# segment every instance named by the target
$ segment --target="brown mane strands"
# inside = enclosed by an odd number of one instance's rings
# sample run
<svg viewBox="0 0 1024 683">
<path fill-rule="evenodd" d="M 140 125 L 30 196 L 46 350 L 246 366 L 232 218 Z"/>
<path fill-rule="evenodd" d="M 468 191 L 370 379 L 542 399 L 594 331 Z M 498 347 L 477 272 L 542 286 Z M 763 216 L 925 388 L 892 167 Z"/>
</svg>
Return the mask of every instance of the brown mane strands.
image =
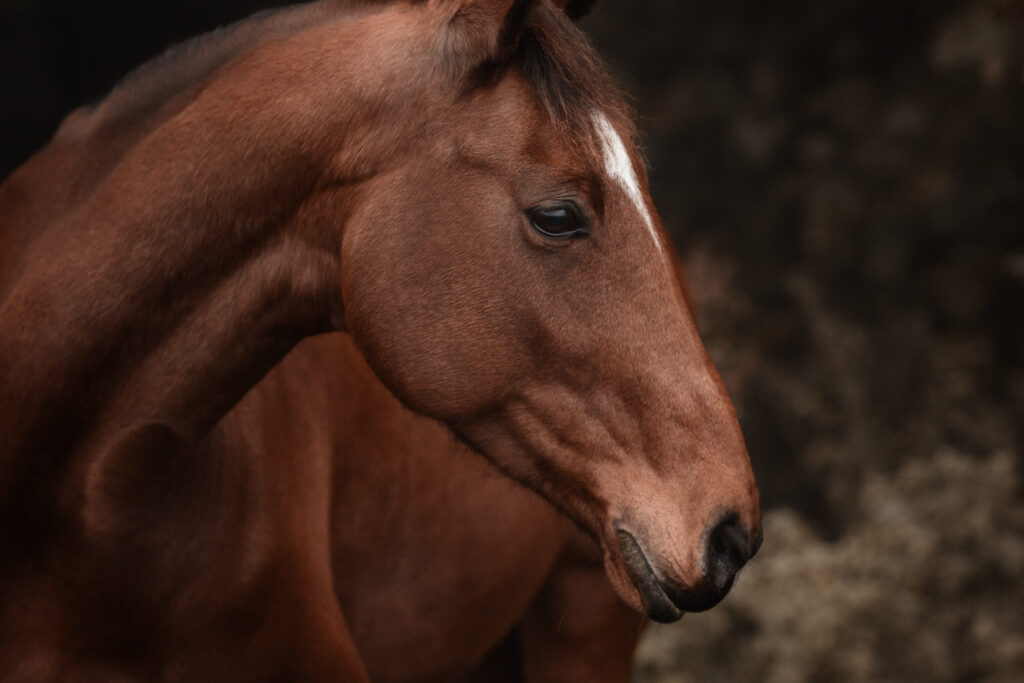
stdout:
<svg viewBox="0 0 1024 683">
<path fill-rule="evenodd" d="M 583 15 L 595 4 L 593 0 L 569 1 L 563 11 L 547 1 L 516 0 L 499 40 L 513 46 L 467 71 L 448 46 L 439 57 L 448 73 L 464 78 L 463 93 L 468 94 L 500 79 L 507 68 L 518 68 L 552 121 L 565 130 L 581 148 L 594 150 L 593 112 L 603 112 L 621 136 L 635 143 L 636 134 L 632 112 L 600 56 L 580 29 L 570 20 Z M 391 3 L 375 0 L 333 0 L 329 2 L 265 10 L 233 24 L 179 43 L 132 70 L 112 87 L 108 95 L 70 116 L 57 135 L 67 137 L 82 129 L 83 117 L 92 124 L 84 130 L 117 129 L 123 134 L 124 126 L 135 126 L 176 99 L 180 100 L 165 116 L 188 104 L 187 92 L 197 93 L 205 79 L 257 42 L 283 38 L 321 22 L 340 21 L 383 10 Z"/>
<path fill-rule="evenodd" d="M 621 136 L 635 143 L 636 134 L 632 112 L 614 79 L 584 33 L 567 17 L 583 16 L 594 1 L 569 2 L 564 12 L 548 1 L 532 2 L 517 0 L 510 16 L 502 30 L 516 32 L 516 36 L 502 35 L 500 39 L 513 45 L 511 52 L 502 52 L 467 73 L 463 90 L 466 95 L 500 79 L 508 68 L 518 68 L 552 121 L 565 130 L 583 149 L 594 148 L 593 112 L 603 112 Z M 335 21 L 384 9 L 389 3 L 376 0 L 334 0 L 333 4 L 344 6 L 344 13 L 328 14 L 319 2 L 295 8 L 263 10 L 235 24 L 195 37 L 172 47 L 130 72 L 112 88 L 109 95 L 89 108 L 97 113 L 102 107 L 106 127 L 140 119 L 187 91 L 195 89 L 205 78 L 256 42 L 285 37 L 320 22 Z M 467 71 L 455 62 L 444 65 L 448 72 L 459 75 Z M 447 48 L 439 59 L 454 60 Z"/>
<path fill-rule="evenodd" d="M 635 128 L 631 111 L 602 59 L 581 30 L 550 4 L 544 3 L 538 7 L 530 17 L 520 46 L 517 65 L 554 120 L 578 134 L 592 135 L 594 112 L 603 112 L 622 137 L 631 141 L 635 138 Z"/>
<path fill-rule="evenodd" d="M 569 135 L 580 148 L 596 152 L 593 119 L 594 112 L 602 112 L 623 138 L 635 143 L 636 131 L 631 110 L 605 64 L 583 32 L 560 10 L 547 1 L 535 4 L 527 15 L 515 51 L 509 55 L 486 61 L 466 76 L 463 90 L 467 95 L 499 81 L 508 69 L 518 69 L 553 123 Z M 581 16 L 590 7 L 585 3 L 570 3 L 566 11 L 579 4 L 576 10 Z"/>
</svg>

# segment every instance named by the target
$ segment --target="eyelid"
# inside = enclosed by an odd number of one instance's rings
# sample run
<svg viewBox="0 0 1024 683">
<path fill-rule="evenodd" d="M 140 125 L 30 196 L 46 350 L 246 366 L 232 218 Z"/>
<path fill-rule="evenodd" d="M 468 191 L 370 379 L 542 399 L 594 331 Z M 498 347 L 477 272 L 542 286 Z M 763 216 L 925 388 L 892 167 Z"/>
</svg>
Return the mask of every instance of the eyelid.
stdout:
<svg viewBox="0 0 1024 683">
<path fill-rule="evenodd" d="M 534 228 L 538 233 L 550 239 L 560 241 L 566 241 L 582 237 L 586 237 L 590 235 L 590 231 L 585 228 L 580 228 L 569 232 L 561 233 L 550 233 L 534 224 Z"/>
<path fill-rule="evenodd" d="M 544 211 L 562 209 L 566 210 L 573 214 L 583 226 L 589 229 L 591 222 L 591 214 L 583 208 L 579 202 L 574 199 L 568 198 L 563 199 L 553 199 L 539 204 L 529 209 L 527 213 L 535 211 Z"/>
<path fill-rule="evenodd" d="M 591 232 L 590 220 L 586 213 L 580 208 L 579 204 L 571 200 L 553 200 L 528 209 L 525 213 L 535 230 L 547 238 L 560 241 L 589 236 Z M 555 210 L 564 210 L 571 214 L 577 227 L 572 230 L 560 233 L 553 233 L 544 229 L 535 218 L 535 214 Z"/>
</svg>

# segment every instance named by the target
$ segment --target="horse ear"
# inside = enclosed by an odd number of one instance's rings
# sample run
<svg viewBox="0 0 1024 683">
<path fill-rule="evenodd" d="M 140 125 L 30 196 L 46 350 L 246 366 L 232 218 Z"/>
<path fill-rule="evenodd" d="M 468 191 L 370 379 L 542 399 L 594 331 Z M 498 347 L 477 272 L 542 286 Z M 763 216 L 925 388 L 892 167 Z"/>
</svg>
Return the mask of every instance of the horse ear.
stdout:
<svg viewBox="0 0 1024 683">
<path fill-rule="evenodd" d="M 586 13 L 590 11 L 596 3 L 596 0 L 555 0 L 555 4 L 561 8 L 573 21 L 577 20 L 583 17 Z"/>
<path fill-rule="evenodd" d="M 531 9 L 541 0 L 450 0 L 446 4 L 449 10 L 445 46 L 448 57 L 456 59 L 461 68 L 472 67 L 488 61 L 500 61 L 502 57 L 513 52 L 518 44 L 525 20 Z"/>
</svg>

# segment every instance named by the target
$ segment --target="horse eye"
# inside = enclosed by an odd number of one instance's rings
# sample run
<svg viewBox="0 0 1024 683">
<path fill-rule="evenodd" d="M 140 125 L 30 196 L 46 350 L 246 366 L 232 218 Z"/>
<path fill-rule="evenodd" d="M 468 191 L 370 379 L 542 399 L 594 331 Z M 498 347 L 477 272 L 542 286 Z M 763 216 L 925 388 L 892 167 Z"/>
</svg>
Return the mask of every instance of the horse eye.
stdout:
<svg viewBox="0 0 1024 683">
<path fill-rule="evenodd" d="M 589 231 L 577 208 L 570 204 L 559 204 L 551 206 L 538 207 L 531 209 L 526 212 L 534 228 L 547 238 L 562 240 L 587 236 Z"/>
</svg>

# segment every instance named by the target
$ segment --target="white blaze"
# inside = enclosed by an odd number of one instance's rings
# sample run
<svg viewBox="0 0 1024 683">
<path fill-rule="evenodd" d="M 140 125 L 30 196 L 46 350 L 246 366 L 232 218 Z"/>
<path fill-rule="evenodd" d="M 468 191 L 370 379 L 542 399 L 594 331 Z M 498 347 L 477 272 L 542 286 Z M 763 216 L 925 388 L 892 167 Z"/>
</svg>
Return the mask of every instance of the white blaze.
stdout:
<svg viewBox="0 0 1024 683">
<path fill-rule="evenodd" d="M 621 138 L 603 112 L 595 111 L 591 116 L 602 146 L 603 155 L 608 175 L 620 185 L 642 217 L 653 240 L 660 253 L 665 253 L 655 230 L 651 216 L 641 191 L 637 175 L 627 150 Z"/>
</svg>

